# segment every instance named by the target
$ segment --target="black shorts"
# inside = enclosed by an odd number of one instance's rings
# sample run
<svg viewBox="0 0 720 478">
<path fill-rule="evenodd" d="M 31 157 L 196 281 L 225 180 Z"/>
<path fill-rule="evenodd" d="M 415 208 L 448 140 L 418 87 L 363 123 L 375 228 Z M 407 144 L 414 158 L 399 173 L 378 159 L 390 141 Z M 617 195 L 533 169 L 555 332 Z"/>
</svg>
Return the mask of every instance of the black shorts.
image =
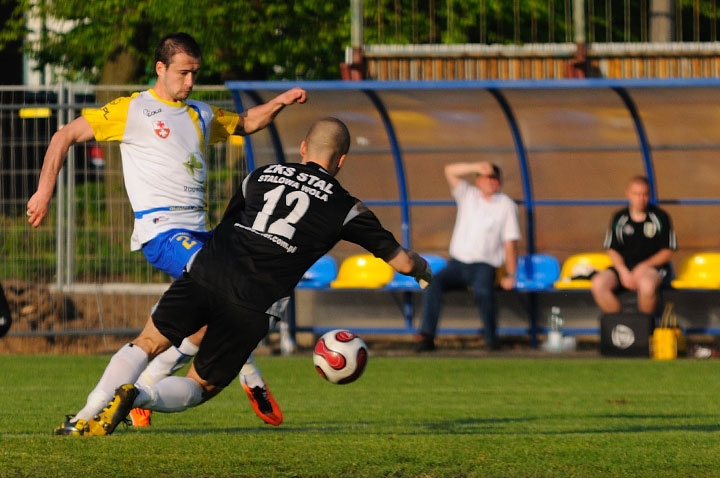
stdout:
<svg viewBox="0 0 720 478">
<path fill-rule="evenodd" d="M 663 265 L 655 267 L 659 274 L 661 278 L 661 283 L 660 288 L 669 288 L 671 282 L 673 278 L 673 269 L 671 264 L 663 264 Z M 618 292 L 628 291 L 622 284 L 620 280 L 619 274 L 614 266 L 611 266 L 607 269 L 614 273 L 616 277 L 618 282 L 618 286 L 614 290 Z"/>
<path fill-rule="evenodd" d="M 261 339 L 267 334 L 269 325 L 268 316 L 264 313 L 234 304 L 194 281 L 187 273 L 183 273 L 163 295 L 152 311 L 152 320 L 157 329 L 177 347 L 181 344 L 184 338 L 198 331 L 203 325 L 208 324 L 207 330 L 194 360 L 195 369 L 200 377 L 216 387 L 224 387 L 231 383 Z"/>
</svg>

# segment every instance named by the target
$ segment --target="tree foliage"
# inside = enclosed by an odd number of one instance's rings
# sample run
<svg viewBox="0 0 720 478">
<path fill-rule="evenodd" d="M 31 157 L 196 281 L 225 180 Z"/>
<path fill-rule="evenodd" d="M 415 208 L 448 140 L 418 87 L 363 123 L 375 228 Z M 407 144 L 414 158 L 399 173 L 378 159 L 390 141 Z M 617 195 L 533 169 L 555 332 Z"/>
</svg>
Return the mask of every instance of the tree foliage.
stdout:
<svg viewBox="0 0 720 478">
<path fill-rule="evenodd" d="M 0 42 L 26 37 L 26 11 L 37 17 L 65 20 L 66 32 L 47 21 L 48 29 L 34 41 L 25 41 L 24 50 L 42 65 L 50 63 L 62 66 L 70 79 L 100 80 L 108 66 L 124 58 L 123 69 L 137 67 L 123 82 L 146 81 L 154 75 L 154 48 L 161 37 L 170 32 L 183 31 L 193 34 L 203 50 L 203 67 L 200 73 L 201 82 L 229 79 L 308 79 L 337 78 L 345 47 L 349 42 L 350 19 L 349 4 L 346 0 L 297 0 L 290 2 L 283 0 L 193 0 L 140 0 L 129 2 L 122 0 L 61 0 L 18 0 L 12 17 L 0 35 Z M 9 5 L 10 0 L 0 0 L 1 4 Z"/>
<path fill-rule="evenodd" d="M 51 0 L 0 0 L 0 8 L 15 6 L 14 13 L 0 33 L 0 48 L 26 36 L 27 11 L 35 18 L 60 19 L 68 29 L 60 29 L 51 22 L 39 38 L 25 43 L 24 50 L 42 65 L 49 63 L 63 66 L 68 78 L 111 83 L 145 82 L 154 76 L 153 61 L 154 47 L 161 37 L 170 32 L 185 31 L 195 36 L 203 50 L 202 82 L 216 82 L 228 79 L 325 79 L 338 78 L 344 50 L 350 39 L 350 0 L 344 0 Z M 364 0 L 365 44 L 455 43 L 517 44 L 573 41 L 571 2 L 566 0 Z M 604 0 L 585 2 L 588 41 L 647 41 L 648 9 L 651 1 Z M 678 7 L 677 29 L 680 41 L 717 40 L 715 25 L 719 16 L 713 0 L 677 0 Z"/>
</svg>

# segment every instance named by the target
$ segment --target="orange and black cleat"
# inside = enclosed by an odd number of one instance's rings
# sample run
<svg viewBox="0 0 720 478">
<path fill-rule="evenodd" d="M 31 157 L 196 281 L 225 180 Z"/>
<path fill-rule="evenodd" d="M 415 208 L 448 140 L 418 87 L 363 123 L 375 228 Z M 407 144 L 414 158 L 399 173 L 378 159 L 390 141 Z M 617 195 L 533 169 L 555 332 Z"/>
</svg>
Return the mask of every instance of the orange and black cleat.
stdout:
<svg viewBox="0 0 720 478">
<path fill-rule="evenodd" d="M 250 388 L 241 375 L 240 381 L 243 387 L 255 412 L 264 422 L 274 426 L 279 426 L 283 421 L 283 416 L 279 406 L 264 382 L 262 387 L 258 386 Z"/>
</svg>

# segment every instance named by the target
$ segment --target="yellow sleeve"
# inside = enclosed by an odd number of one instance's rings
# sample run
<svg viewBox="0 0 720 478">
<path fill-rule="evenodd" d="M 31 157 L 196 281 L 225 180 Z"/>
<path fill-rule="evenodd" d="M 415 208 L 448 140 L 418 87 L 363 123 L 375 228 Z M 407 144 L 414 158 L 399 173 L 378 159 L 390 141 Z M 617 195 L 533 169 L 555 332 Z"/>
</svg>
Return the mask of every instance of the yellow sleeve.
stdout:
<svg viewBox="0 0 720 478">
<path fill-rule="evenodd" d="M 124 133 L 127 120 L 127 115 L 131 99 L 137 95 L 137 93 L 130 97 L 121 97 L 111 101 L 101 108 L 97 109 L 89 109 L 84 111 L 83 116 L 90 124 L 93 130 L 96 141 L 121 141 Z"/>
<path fill-rule="evenodd" d="M 240 116 L 236 113 L 227 111 L 221 108 L 211 106 L 213 113 L 212 123 L 210 129 L 210 136 L 209 143 L 212 144 L 226 140 L 229 135 L 233 134 L 240 120 Z"/>
</svg>

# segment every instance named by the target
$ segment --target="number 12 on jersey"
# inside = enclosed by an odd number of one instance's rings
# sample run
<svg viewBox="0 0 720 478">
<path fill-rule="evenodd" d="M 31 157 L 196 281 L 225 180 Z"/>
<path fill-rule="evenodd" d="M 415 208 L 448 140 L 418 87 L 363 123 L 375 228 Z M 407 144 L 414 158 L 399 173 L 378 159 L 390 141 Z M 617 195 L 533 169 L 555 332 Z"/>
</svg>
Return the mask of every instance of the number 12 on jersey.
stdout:
<svg viewBox="0 0 720 478">
<path fill-rule="evenodd" d="M 269 191 L 264 194 L 264 205 L 261 211 L 257 215 L 251 228 L 258 231 L 278 235 L 291 240 L 294 235 L 296 230 L 294 226 L 303 216 L 308 210 L 310 203 L 310 198 L 305 192 L 294 190 L 286 194 L 285 193 L 287 186 L 281 185 Z M 285 218 L 279 218 L 267 225 L 279 201 L 284 196 L 285 205 L 289 207 L 294 204 L 293 208 Z"/>
</svg>

